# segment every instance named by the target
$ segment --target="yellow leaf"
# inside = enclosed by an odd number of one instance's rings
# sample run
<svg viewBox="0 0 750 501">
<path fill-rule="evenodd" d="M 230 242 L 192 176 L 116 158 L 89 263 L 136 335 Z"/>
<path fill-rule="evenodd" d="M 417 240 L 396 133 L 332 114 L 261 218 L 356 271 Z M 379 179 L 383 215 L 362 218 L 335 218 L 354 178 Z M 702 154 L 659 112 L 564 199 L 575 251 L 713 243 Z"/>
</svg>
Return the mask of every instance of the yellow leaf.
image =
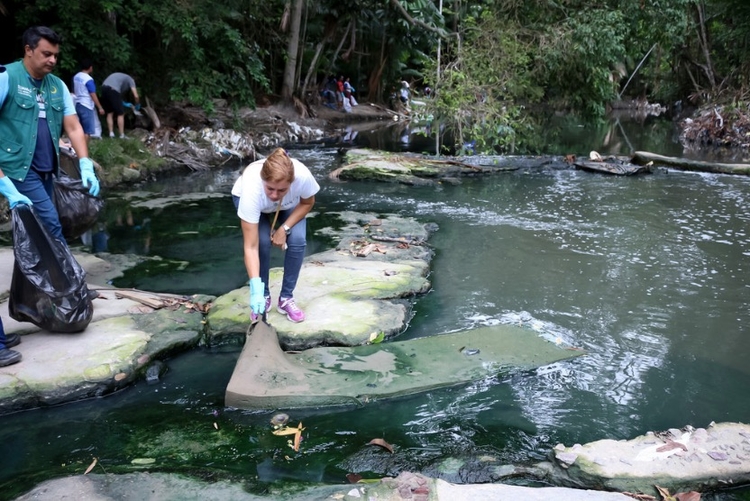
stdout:
<svg viewBox="0 0 750 501">
<path fill-rule="evenodd" d="M 368 444 L 369 445 L 377 445 L 384 448 L 390 452 L 391 453 L 393 453 L 393 447 L 383 439 L 381 438 L 376 438 L 371 440 Z"/>
<path fill-rule="evenodd" d="M 293 428 L 286 426 L 285 427 L 272 431 L 273 434 L 279 436 L 289 435 L 293 435 L 297 433 L 298 429 L 299 428 Z"/>
<path fill-rule="evenodd" d="M 86 470 L 85 469 L 84 475 L 88 474 L 96 465 L 97 463 L 97 458 L 94 458 L 93 460 Z"/>
</svg>

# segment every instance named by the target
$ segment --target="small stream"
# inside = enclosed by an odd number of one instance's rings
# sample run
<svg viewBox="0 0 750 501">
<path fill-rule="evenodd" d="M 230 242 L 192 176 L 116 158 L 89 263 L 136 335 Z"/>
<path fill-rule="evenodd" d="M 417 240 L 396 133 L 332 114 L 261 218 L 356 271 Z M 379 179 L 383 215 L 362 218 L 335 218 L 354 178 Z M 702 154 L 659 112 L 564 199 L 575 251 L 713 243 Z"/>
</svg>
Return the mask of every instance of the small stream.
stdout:
<svg viewBox="0 0 750 501">
<path fill-rule="evenodd" d="M 158 384 L 141 383 L 104 398 L 0 417 L 0 498 L 11 498 L 47 478 L 82 473 L 96 456 L 99 472 L 154 471 L 182 472 L 208 479 L 227 478 L 242 481 L 248 490 L 261 494 L 273 482 L 345 482 L 350 471 L 372 479 L 410 469 L 456 482 L 482 482 L 492 477 L 479 459 L 491 457 L 493 464 L 529 464 L 544 460 L 551 447 L 608 438 L 629 439 L 648 431 L 725 421 L 750 422 L 750 400 L 746 397 L 750 376 L 750 306 L 750 178 L 663 170 L 639 177 L 612 177 L 568 169 L 539 168 L 468 180 L 457 186 L 416 187 L 362 182 L 333 183 L 326 177 L 341 161 L 335 147 L 291 150 L 315 173 L 322 186 L 310 224 L 309 254 L 322 251 L 332 244 L 314 232 L 333 223 L 332 212 L 347 210 L 407 215 L 440 226 L 433 236 L 432 291 L 413 301 L 413 317 L 400 340 L 502 323 L 539 323 L 569 343 L 584 348 L 588 355 L 509 377 L 499 376 L 471 384 L 366 407 L 291 411 L 291 420 L 307 427 L 299 454 L 291 451 L 284 437 L 271 436 L 268 421 L 273 413 L 225 409 L 224 391 L 241 348 L 238 342 L 214 348 L 200 348 L 168 360 L 169 371 Z M 102 227 L 94 242 L 114 253 L 135 253 L 162 258 L 145 262 L 114 282 L 116 286 L 182 293 L 222 294 L 245 283 L 239 224 L 228 193 L 240 166 L 234 165 L 218 171 L 179 174 L 141 187 L 144 192 L 171 194 L 210 191 L 228 196 L 154 210 L 138 206 L 127 193 L 110 193 Z M 682 154 L 669 121 L 581 126 L 573 123 L 550 133 L 548 154 L 627 154 L 636 149 L 671 155 Z M 428 151 L 428 139 L 392 128 L 358 133 L 349 144 L 395 150 Z M 703 499 L 722 501 L 750 499 L 750 489 L 705 495 Z M 364 445 L 377 436 L 396 446 L 395 455 Z M 134 459 L 155 460 L 147 466 L 131 464 Z"/>
</svg>

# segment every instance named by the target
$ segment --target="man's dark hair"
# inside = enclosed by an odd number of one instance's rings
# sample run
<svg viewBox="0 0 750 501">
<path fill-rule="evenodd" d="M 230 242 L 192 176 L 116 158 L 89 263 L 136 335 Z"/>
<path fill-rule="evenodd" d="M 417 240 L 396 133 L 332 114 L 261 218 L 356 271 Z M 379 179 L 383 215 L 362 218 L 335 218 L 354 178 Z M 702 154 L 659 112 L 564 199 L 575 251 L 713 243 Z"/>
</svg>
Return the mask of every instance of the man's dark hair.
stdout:
<svg viewBox="0 0 750 501">
<path fill-rule="evenodd" d="M 82 70 L 86 70 L 93 66 L 93 61 L 89 58 L 84 58 L 80 60 L 79 65 L 79 69 Z"/>
<path fill-rule="evenodd" d="M 39 41 L 43 38 L 53 45 L 60 45 L 63 38 L 50 28 L 43 26 L 35 26 L 27 29 L 24 33 L 22 39 L 23 47 L 29 46 L 33 50 L 37 48 Z"/>
</svg>

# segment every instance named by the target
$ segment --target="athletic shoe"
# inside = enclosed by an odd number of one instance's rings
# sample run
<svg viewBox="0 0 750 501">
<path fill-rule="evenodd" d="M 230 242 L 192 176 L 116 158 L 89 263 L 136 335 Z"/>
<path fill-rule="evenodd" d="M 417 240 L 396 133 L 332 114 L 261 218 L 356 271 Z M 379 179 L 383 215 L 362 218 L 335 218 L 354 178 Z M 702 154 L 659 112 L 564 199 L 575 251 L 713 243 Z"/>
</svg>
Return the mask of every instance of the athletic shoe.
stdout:
<svg viewBox="0 0 750 501">
<path fill-rule="evenodd" d="M 16 346 L 21 343 L 21 338 L 18 334 L 14 333 L 10 334 L 6 334 L 6 340 L 4 344 L 6 348 L 10 348 Z"/>
<path fill-rule="evenodd" d="M 265 299 L 265 312 L 267 312 L 270 310 L 272 301 L 270 296 L 266 296 Z M 251 320 L 252 322 L 256 322 L 259 316 L 251 312 Z"/>
<path fill-rule="evenodd" d="M 280 298 L 277 309 L 279 313 L 286 314 L 289 320 L 296 323 L 301 322 L 305 319 L 305 315 L 303 311 L 298 308 L 293 298 Z"/>
<path fill-rule="evenodd" d="M 121 139 L 129 139 L 128 135 L 122 134 L 118 137 Z"/>
<path fill-rule="evenodd" d="M 0 350 L 0 367 L 11 365 L 17 363 L 21 361 L 22 357 L 21 353 L 13 350 L 8 349 Z"/>
<path fill-rule="evenodd" d="M 115 136 L 114 132 L 110 132 L 109 135 L 110 138 L 115 138 Z"/>
</svg>

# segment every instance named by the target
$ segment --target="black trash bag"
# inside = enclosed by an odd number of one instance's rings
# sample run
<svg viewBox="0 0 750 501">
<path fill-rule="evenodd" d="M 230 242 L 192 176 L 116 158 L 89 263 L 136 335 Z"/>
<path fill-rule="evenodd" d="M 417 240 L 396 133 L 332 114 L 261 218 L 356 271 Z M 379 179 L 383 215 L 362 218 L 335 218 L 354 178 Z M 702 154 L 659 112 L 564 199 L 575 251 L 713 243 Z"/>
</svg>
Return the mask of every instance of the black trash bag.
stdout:
<svg viewBox="0 0 750 501">
<path fill-rule="evenodd" d="M 52 332 L 72 333 L 84 330 L 91 321 L 93 314 L 93 306 L 85 280 L 86 273 L 72 255 L 67 245 L 52 237 L 46 228 L 27 205 L 19 204 L 12 211 L 12 216 L 15 260 L 11 284 L 8 308 L 11 318 L 23 322 L 30 322 L 45 330 Z"/>
<path fill-rule="evenodd" d="M 64 237 L 69 241 L 82 235 L 96 224 L 100 213 L 104 206 L 104 200 L 89 193 L 89 188 L 84 187 L 81 180 L 70 177 L 61 170 L 54 182 L 54 199 Z"/>
</svg>

